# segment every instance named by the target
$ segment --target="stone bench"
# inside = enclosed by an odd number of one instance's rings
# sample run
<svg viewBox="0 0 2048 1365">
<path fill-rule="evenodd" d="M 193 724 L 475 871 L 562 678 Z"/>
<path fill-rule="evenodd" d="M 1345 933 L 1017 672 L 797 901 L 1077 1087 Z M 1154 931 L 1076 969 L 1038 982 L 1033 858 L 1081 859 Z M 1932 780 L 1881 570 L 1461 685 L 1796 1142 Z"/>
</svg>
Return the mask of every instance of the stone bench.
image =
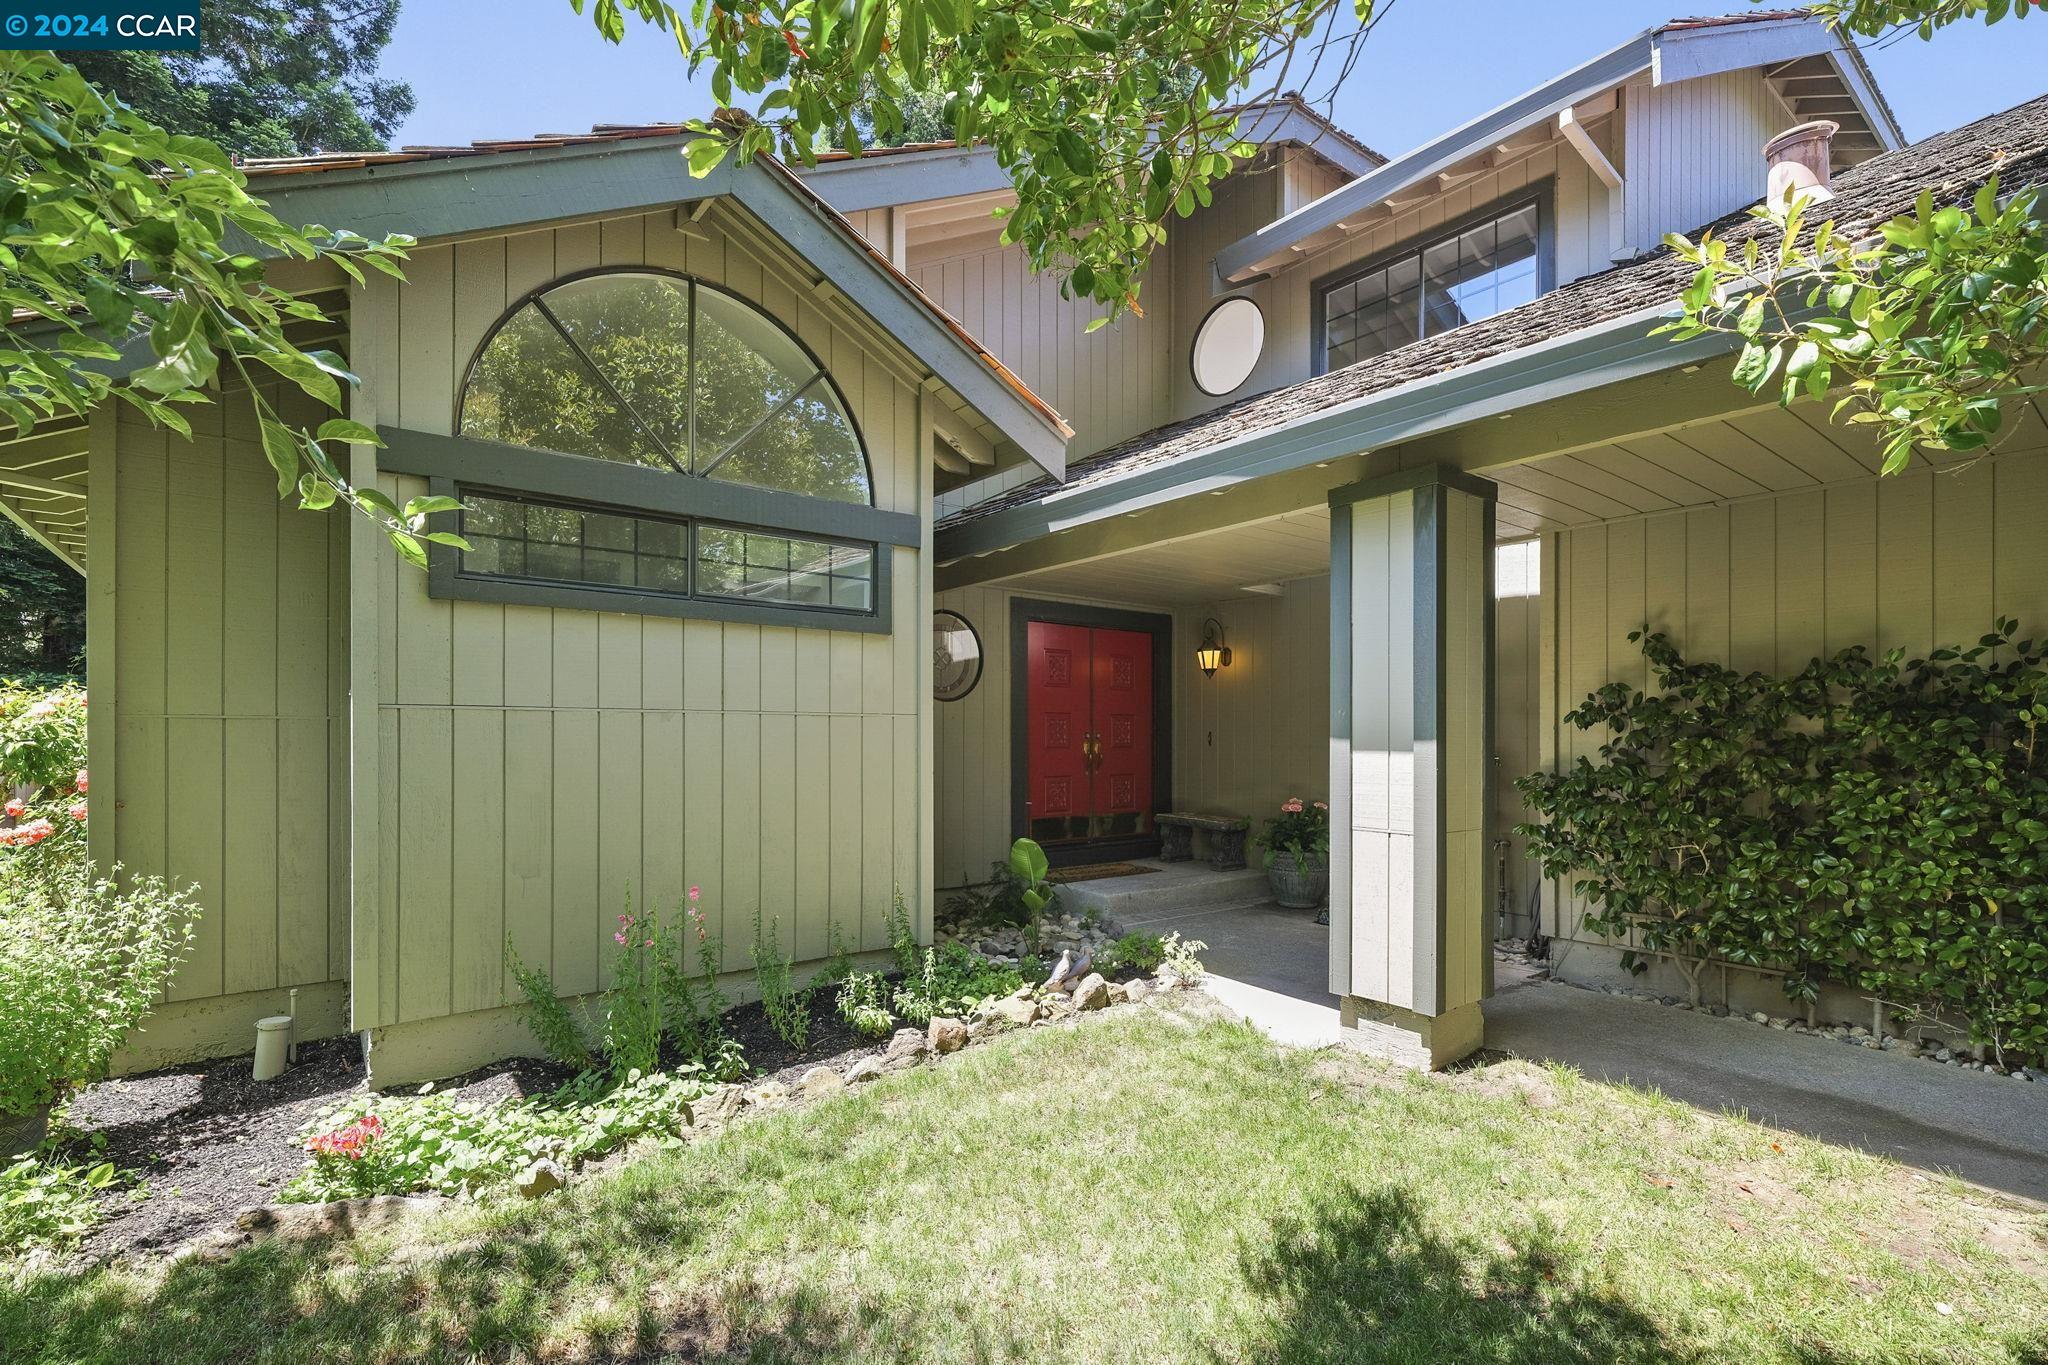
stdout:
<svg viewBox="0 0 2048 1365">
<path fill-rule="evenodd" d="M 1194 856 L 1194 836 L 1199 831 L 1208 837 L 1210 866 L 1219 871 L 1242 869 L 1246 866 L 1246 842 L 1250 821 L 1245 817 L 1223 812 L 1169 812 L 1154 816 L 1162 841 L 1160 857 L 1165 862 L 1191 861 Z"/>
</svg>

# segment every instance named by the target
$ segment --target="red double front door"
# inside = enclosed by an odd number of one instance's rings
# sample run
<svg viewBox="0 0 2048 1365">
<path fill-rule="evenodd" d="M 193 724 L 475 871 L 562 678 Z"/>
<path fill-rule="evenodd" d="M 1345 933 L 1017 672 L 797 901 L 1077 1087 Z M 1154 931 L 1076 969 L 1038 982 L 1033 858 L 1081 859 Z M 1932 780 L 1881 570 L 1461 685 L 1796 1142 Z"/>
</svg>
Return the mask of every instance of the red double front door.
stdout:
<svg viewBox="0 0 2048 1365">
<path fill-rule="evenodd" d="M 1154 741 L 1152 636 L 1142 632 L 1031 621 L 1027 633 L 1027 823 L 1031 837 L 1042 843 L 1146 835 L 1153 829 L 1152 788 Z"/>
</svg>

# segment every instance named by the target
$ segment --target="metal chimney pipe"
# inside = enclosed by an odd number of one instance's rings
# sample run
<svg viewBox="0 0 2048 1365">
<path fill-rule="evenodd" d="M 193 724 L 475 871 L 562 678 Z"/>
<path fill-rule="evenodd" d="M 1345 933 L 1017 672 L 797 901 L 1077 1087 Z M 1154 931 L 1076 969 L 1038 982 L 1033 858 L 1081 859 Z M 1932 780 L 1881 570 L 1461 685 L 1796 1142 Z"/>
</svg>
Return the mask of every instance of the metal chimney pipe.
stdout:
<svg viewBox="0 0 2048 1365">
<path fill-rule="evenodd" d="M 1774 137 L 1762 149 L 1768 168 L 1767 197 L 1770 204 L 1777 206 L 1794 196 L 1803 196 L 1810 202 L 1823 202 L 1833 196 L 1830 187 L 1830 157 L 1832 138 L 1839 130 L 1839 124 L 1828 120 L 1818 120 L 1798 125 Z"/>
</svg>

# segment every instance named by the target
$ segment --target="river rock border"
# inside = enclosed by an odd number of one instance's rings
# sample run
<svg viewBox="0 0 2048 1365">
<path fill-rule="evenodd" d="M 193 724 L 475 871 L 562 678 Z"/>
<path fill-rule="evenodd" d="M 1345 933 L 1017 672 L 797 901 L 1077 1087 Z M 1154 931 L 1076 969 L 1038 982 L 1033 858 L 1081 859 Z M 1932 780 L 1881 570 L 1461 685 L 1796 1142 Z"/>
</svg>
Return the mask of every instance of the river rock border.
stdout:
<svg viewBox="0 0 2048 1365">
<path fill-rule="evenodd" d="M 1500 954 L 1543 973 L 1542 979 L 1577 989 L 1623 997 L 1670 1008 L 1690 1011 L 1851 1046 L 1884 1051 L 1937 1064 L 2030 1083 L 2048 1081 L 2048 1071 L 2022 1066 L 2006 1068 L 1974 1055 L 1967 1046 L 1939 1038 L 1873 1034 L 1867 1026 L 1818 1023 L 1810 1026 L 1799 1017 L 1778 1016 L 1762 1011 L 1731 1010 L 1717 1005 L 1694 1005 L 1679 996 L 1614 984 L 1572 981 L 1550 974 L 1544 962 L 1504 951 Z"/>
</svg>

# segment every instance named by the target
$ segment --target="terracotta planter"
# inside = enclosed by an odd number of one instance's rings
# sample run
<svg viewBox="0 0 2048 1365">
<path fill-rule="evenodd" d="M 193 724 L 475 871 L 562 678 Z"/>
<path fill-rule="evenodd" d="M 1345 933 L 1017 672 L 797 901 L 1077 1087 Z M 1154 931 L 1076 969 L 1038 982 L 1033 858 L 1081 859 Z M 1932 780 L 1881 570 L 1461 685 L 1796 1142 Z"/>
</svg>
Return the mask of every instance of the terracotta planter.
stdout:
<svg viewBox="0 0 2048 1365">
<path fill-rule="evenodd" d="M 1298 859 L 1293 853 L 1281 852 L 1274 855 L 1268 866 L 1269 883 L 1275 900 L 1284 908 L 1314 908 L 1322 903 L 1328 891 L 1328 868 L 1326 860 L 1308 854 Z"/>
</svg>

